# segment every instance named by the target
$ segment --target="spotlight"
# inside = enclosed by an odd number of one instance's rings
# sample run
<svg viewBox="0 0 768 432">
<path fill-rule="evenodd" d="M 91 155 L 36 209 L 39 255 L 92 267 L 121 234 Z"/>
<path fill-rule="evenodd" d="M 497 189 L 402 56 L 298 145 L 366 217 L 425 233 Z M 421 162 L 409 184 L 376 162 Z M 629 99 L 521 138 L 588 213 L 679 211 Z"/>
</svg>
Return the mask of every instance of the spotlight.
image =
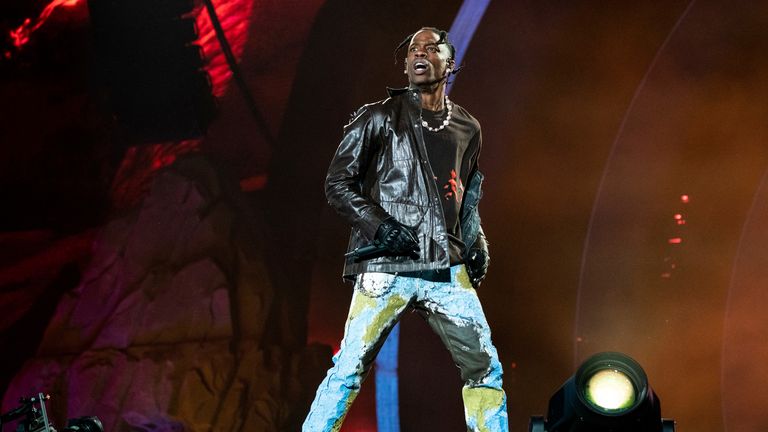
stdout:
<svg viewBox="0 0 768 432">
<path fill-rule="evenodd" d="M 530 418 L 529 432 L 675 432 L 675 421 L 661 418 L 659 399 L 648 384 L 647 376 L 639 364 L 629 356 L 614 352 L 603 352 L 595 355 L 586 360 L 577 371 L 550 399 L 547 418 L 536 416 Z"/>
</svg>

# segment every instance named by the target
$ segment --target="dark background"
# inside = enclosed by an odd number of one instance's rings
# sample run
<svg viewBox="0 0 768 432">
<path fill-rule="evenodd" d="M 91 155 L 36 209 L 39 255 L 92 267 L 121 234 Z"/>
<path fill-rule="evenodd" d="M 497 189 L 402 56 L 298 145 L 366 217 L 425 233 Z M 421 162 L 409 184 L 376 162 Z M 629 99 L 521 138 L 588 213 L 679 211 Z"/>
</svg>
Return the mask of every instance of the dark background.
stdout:
<svg viewBox="0 0 768 432">
<path fill-rule="evenodd" d="M 481 166 L 487 177 L 481 212 L 493 259 L 480 293 L 505 370 L 511 430 L 525 431 L 528 417 L 545 413 L 549 397 L 591 353 L 608 350 L 626 352 L 641 363 L 661 401 L 663 416 L 676 419 L 681 431 L 754 431 L 768 428 L 764 402 L 768 294 L 764 288 L 768 272 L 764 239 L 768 233 L 767 139 L 768 7 L 764 2 L 670 1 L 492 1 L 469 47 L 450 96 L 482 122 L 484 142 Z M 323 175 L 349 114 L 364 103 L 383 98 L 385 86 L 405 85 L 401 62 L 395 65 L 392 52 L 404 36 L 426 24 L 448 29 L 461 3 L 457 1 L 315 1 L 253 1 L 242 46 L 241 67 L 273 141 L 257 126 L 233 83 L 219 96 L 219 112 L 200 146 L 219 160 L 233 179 L 262 179 L 267 185 L 245 190 L 266 221 L 266 235 L 274 247 L 267 259 L 284 323 L 270 336 L 289 346 L 319 342 L 337 349 L 352 288 L 339 277 L 348 228 L 323 202 Z M 119 205 L 142 193 L 141 182 L 117 182 L 131 144 L 117 132 L 95 76 L 87 9 L 84 5 L 59 10 L 20 52 L 0 62 L 0 174 L 3 336 L 18 358 L 4 370 L 6 383 L 25 356 L 32 356 L 41 331 L 20 321 L 48 322 L 57 296 L 74 283 L 58 272 L 35 289 L 20 266 L 28 256 L 50 256 L 65 238 L 80 246 L 68 256 L 88 262 L 88 236 L 131 204 Z M 401 430 L 463 430 L 459 378 L 445 350 L 415 314 L 403 320 L 400 360 Z M 373 379 L 368 381 L 343 430 L 375 430 Z M 46 2 L 10 1 L 1 6 L 3 30 L 16 27 L 25 16 L 36 16 Z"/>
</svg>

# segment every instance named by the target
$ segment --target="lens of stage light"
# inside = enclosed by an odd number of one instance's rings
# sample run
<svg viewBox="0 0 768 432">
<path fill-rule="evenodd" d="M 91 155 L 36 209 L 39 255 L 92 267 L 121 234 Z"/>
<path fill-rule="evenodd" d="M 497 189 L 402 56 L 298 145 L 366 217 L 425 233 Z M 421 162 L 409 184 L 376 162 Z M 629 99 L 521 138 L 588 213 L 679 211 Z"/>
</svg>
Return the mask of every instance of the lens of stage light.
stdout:
<svg viewBox="0 0 768 432">
<path fill-rule="evenodd" d="M 594 374 L 588 381 L 585 390 L 587 400 L 598 409 L 608 412 L 615 412 L 624 410 L 633 406 L 636 398 L 635 390 L 632 382 L 627 375 L 615 369 L 604 369 Z"/>
<path fill-rule="evenodd" d="M 675 432 L 675 421 L 662 419 L 659 399 L 649 385 L 647 377 L 641 366 L 635 360 L 624 354 L 616 352 L 602 352 L 594 355 L 587 359 L 550 399 L 547 418 L 531 417 L 528 432 Z"/>
</svg>

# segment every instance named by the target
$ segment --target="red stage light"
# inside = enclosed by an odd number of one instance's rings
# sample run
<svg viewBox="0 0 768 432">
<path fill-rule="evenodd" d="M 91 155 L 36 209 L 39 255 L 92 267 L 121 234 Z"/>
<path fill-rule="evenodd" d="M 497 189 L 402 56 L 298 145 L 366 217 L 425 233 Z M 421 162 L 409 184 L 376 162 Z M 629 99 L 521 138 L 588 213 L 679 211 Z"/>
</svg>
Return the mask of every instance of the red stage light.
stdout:
<svg viewBox="0 0 768 432">
<path fill-rule="evenodd" d="M 672 238 L 668 239 L 668 243 L 671 244 L 678 244 L 682 243 L 682 238 L 678 237 L 674 237 L 676 238 Z"/>
<path fill-rule="evenodd" d="M 681 195 L 680 200 L 681 198 L 681 202 L 685 203 L 689 203 L 690 199 L 689 195 L 685 194 L 683 195 Z"/>
<path fill-rule="evenodd" d="M 56 9 L 61 6 L 66 7 L 72 7 L 78 4 L 82 0 L 54 0 L 46 6 L 34 23 L 30 18 L 25 19 L 22 25 L 10 31 L 10 36 L 14 46 L 18 49 L 21 49 L 29 41 L 31 33 L 35 31 L 39 28 L 46 22 L 53 12 Z M 10 57 L 10 52 L 5 52 L 6 57 Z"/>
<path fill-rule="evenodd" d="M 213 93 L 218 98 L 225 93 L 232 75 L 218 41 L 209 16 L 205 8 L 199 8 L 196 13 L 196 22 L 199 35 L 197 43 L 201 46 L 205 57 L 208 61 L 205 68 L 211 78 Z M 255 2 L 246 0 L 234 0 L 230 1 L 212 0 L 217 15 L 223 27 L 234 56 L 240 61 L 245 45 L 248 27 L 252 18 L 252 12 Z"/>
</svg>

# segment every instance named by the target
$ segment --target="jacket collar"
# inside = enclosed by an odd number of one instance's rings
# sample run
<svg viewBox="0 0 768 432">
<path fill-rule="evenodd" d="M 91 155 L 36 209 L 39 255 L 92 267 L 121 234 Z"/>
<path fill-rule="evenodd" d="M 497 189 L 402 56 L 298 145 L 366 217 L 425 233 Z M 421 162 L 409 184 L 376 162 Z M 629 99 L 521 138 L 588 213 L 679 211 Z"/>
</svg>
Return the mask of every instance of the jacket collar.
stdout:
<svg viewBox="0 0 768 432">
<path fill-rule="evenodd" d="M 419 94 L 419 89 L 416 87 L 408 87 L 398 88 L 386 87 L 387 92 L 390 97 L 396 96 L 405 93 L 409 91 Z"/>
<path fill-rule="evenodd" d="M 388 96 L 392 97 L 406 92 L 408 89 L 407 87 L 403 88 L 398 88 L 386 87 L 387 92 Z"/>
<path fill-rule="evenodd" d="M 413 109 L 417 110 L 421 110 L 421 93 L 419 89 L 415 87 L 394 88 L 388 87 L 386 88 L 390 98 L 396 98 L 400 99 Z"/>
</svg>

